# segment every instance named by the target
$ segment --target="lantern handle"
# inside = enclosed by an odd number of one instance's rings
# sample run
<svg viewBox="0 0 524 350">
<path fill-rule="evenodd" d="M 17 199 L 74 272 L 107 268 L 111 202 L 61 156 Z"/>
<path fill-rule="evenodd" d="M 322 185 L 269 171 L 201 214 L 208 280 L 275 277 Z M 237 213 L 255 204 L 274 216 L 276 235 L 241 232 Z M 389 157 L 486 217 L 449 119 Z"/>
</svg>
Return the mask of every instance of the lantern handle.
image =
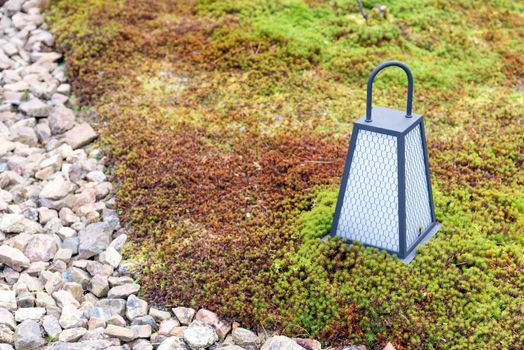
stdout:
<svg viewBox="0 0 524 350">
<path fill-rule="evenodd" d="M 406 118 L 412 118 L 412 109 L 413 87 L 413 77 L 411 72 L 409 68 L 404 63 L 397 61 L 386 61 L 377 66 L 371 73 L 368 79 L 367 86 L 366 116 L 365 122 L 372 122 L 372 87 L 375 76 L 382 70 L 385 68 L 392 66 L 400 67 L 406 73 L 408 80 L 407 106 L 406 109 Z"/>
</svg>

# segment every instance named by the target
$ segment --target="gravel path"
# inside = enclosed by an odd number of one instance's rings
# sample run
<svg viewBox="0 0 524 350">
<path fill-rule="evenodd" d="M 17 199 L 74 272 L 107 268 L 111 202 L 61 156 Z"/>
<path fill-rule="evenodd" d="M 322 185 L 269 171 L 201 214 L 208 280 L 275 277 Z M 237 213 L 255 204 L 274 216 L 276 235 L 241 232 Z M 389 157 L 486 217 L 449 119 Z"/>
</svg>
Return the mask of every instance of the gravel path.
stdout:
<svg viewBox="0 0 524 350">
<path fill-rule="evenodd" d="M 103 154 L 93 143 L 98 135 L 88 123 L 81 121 L 70 107 L 70 86 L 67 82 L 64 66 L 60 64 L 61 54 L 53 51 L 54 40 L 40 12 L 38 0 L 0 0 L 0 199 L 0 349 L 135 349 L 184 350 L 195 349 L 254 350 L 260 347 L 264 350 L 320 350 L 320 343 L 313 340 L 261 335 L 220 319 L 210 310 L 179 307 L 169 310 L 153 307 L 137 296 L 141 287 L 133 281 L 131 263 L 122 263 L 121 250 L 127 239 L 115 211 L 113 185 L 108 177 Z"/>
</svg>

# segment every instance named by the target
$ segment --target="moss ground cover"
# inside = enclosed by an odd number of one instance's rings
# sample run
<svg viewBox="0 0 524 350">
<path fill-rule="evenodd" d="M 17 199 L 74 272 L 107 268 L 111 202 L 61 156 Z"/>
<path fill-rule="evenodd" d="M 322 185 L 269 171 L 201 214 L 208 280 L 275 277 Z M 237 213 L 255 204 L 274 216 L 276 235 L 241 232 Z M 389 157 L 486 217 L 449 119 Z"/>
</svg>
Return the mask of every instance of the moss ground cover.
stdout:
<svg viewBox="0 0 524 350">
<path fill-rule="evenodd" d="M 359 13 L 356 1 L 242 0 L 238 1 L 54 0 L 47 11 L 59 45 L 64 50 L 76 93 L 95 108 L 120 184 L 118 207 L 133 237 L 127 256 L 144 264 L 141 279 L 148 297 L 163 304 L 204 306 L 253 327 L 278 329 L 291 335 L 313 335 L 332 345 L 363 343 L 378 350 L 389 340 L 400 349 L 466 349 L 470 348 L 517 349 L 524 347 L 524 198 L 523 194 L 524 28 L 524 7 L 513 1 L 471 1 L 421 0 L 383 1 L 386 10 L 374 9 L 375 2 L 363 1 L 370 20 L 366 22 Z M 440 234 L 420 250 L 416 260 L 407 266 L 382 252 L 357 245 L 347 247 L 338 240 L 320 241 L 330 227 L 352 121 L 364 111 L 364 81 L 372 68 L 385 59 L 403 60 L 412 68 L 415 78 L 415 111 L 425 115 L 437 217 L 444 224 Z M 375 104 L 403 109 L 405 91 L 403 74 L 394 70 L 381 74 L 375 82 Z"/>
</svg>

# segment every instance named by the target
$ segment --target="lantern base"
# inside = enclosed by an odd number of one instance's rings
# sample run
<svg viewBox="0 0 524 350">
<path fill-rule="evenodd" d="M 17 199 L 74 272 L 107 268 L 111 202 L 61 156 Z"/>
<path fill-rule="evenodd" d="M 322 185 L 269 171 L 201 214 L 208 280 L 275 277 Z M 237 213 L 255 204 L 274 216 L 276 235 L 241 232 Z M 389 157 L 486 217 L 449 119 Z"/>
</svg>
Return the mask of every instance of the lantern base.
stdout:
<svg viewBox="0 0 524 350">
<path fill-rule="evenodd" d="M 438 231 L 442 225 L 440 222 L 434 222 L 430 229 L 423 235 L 423 237 L 406 257 L 402 259 L 398 258 L 405 263 L 408 264 L 415 258 L 416 254 L 418 248 L 423 245 L 433 237 Z M 322 242 L 333 236 L 330 233 L 322 238 Z M 346 245 L 349 245 L 353 242 L 350 240 L 346 240 Z M 364 245 L 365 247 L 369 247 L 369 245 Z M 397 253 L 389 252 L 392 254 L 396 254 Z M 382 248 L 375 247 L 374 248 L 380 249 Z"/>
<path fill-rule="evenodd" d="M 404 259 L 399 259 L 402 261 L 407 264 L 408 264 L 415 258 L 417 251 L 418 248 L 423 245 L 428 241 L 430 240 L 430 238 L 436 234 L 442 225 L 440 222 L 435 222 L 427 233 L 425 234 L 423 239 L 418 242 L 416 246 Z"/>
</svg>

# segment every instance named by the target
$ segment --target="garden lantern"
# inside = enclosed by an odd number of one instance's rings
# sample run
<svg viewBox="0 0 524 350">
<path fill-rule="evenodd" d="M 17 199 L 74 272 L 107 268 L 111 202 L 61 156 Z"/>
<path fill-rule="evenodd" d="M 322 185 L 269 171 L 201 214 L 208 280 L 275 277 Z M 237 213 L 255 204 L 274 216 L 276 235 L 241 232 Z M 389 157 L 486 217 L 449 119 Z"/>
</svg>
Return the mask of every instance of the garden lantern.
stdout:
<svg viewBox="0 0 524 350">
<path fill-rule="evenodd" d="M 437 231 L 440 226 L 435 217 L 425 136 L 423 117 L 412 112 L 413 79 L 411 71 L 405 64 L 395 61 L 383 62 L 373 70 L 367 82 L 367 94 L 366 115 L 357 120 L 354 125 L 337 203 L 331 235 L 340 237 L 348 241 L 358 241 L 368 246 L 386 250 L 407 262 L 411 261 L 416 253 L 416 247 L 428 240 Z M 372 86 L 375 76 L 383 69 L 392 66 L 400 67 L 406 73 L 408 80 L 407 106 L 405 112 L 382 107 L 372 107 Z"/>
</svg>

